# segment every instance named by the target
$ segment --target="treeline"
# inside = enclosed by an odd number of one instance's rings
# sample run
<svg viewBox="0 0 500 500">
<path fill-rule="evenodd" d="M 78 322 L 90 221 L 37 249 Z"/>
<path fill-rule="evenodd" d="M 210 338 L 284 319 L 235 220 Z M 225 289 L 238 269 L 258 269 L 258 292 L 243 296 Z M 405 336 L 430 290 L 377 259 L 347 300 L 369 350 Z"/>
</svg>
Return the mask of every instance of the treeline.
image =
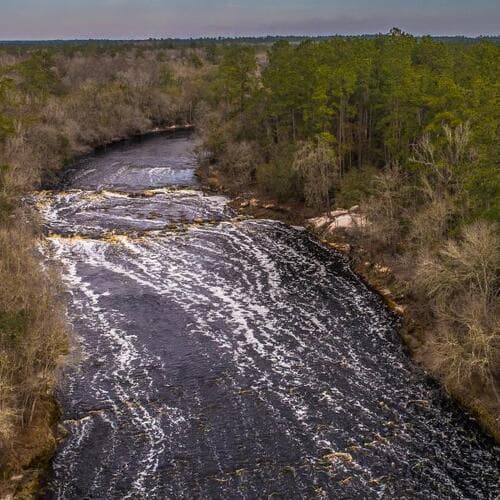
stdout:
<svg viewBox="0 0 500 500">
<path fill-rule="evenodd" d="M 204 105 L 198 109 L 198 127 L 204 142 L 206 163 L 235 192 L 252 190 L 284 202 L 304 203 L 322 213 L 359 204 L 369 223 L 347 234 L 348 241 L 361 249 L 356 255 L 360 259 L 386 263 L 392 270 L 395 286 L 409 304 L 406 329 L 415 355 L 443 381 L 451 391 L 478 414 L 493 433 L 499 436 L 500 325 L 499 278 L 500 250 L 500 148 L 499 137 L 500 109 L 500 45 L 483 41 L 475 44 L 445 43 L 426 37 L 418 39 L 395 29 L 388 35 L 371 38 L 340 38 L 291 44 L 282 40 L 264 53 L 248 46 L 224 48 L 216 74 L 206 94 Z"/>
<path fill-rule="evenodd" d="M 368 34 L 364 35 L 324 35 L 312 36 L 290 35 L 249 36 L 245 37 L 240 36 L 232 37 L 227 36 L 188 38 L 153 38 L 137 40 L 93 39 L 85 40 L 81 39 L 47 40 L 0 40 L 0 46 L 5 50 L 20 52 L 19 51 L 53 48 L 59 51 L 68 47 L 73 47 L 80 51 L 85 50 L 89 47 L 102 49 L 112 47 L 128 50 L 142 46 L 152 49 L 204 48 L 211 45 L 219 46 L 240 44 L 249 45 L 271 45 L 283 41 L 296 44 L 306 41 L 326 41 L 333 38 L 354 39 L 373 39 L 379 37 L 379 34 Z M 483 42 L 500 43 L 500 36 L 467 37 L 463 36 L 437 36 L 432 39 L 440 42 L 462 44 L 475 44 Z"/>
<path fill-rule="evenodd" d="M 53 175 L 67 162 L 99 145 L 154 129 L 189 123 L 204 83 L 213 70 L 204 53 L 196 50 L 141 49 L 133 48 L 117 52 L 105 47 L 97 52 L 74 47 L 69 52 L 63 47 L 54 47 L 49 50 L 27 49 L 15 54 L 0 49 L 0 497 L 3 493 L 4 481 L 40 457 L 48 456 L 55 442 L 51 429 L 55 410 L 52 395 L 55 384 L 59 359 L 67 348 L 67 333 L 58 276 L 41 265 L 36 248 L 40 241 L 38 224 L 23 197 Z"/>
<path fill-rule="evenodd" d="M 273 45 L 218 43 L 170 48 L 169 41 L 119 44 L 99 42 L 0 46 L 0 495 L 5 480 L 53 448 L 52 399 L 59 357 L 66 351 L 67 334 L 57 275 L 42 266 L 35 247 L 40 243 L 38 224 L 23 197 L 73 158 L 99 145 L 158 128 L 195 121 L 203 141 L 205 159 L 235 191 L 255 190 L 262 195 L 301 205 L 319 213 L 341 206 L 360 205 L 370 224 L 346 236 L 366 252 L 361 258 L 388 262 L 411 307 L 408 316 L 421 333 L 413 350 L 453 391 L 487 420 L 493 432 L 498 429 L 499 331 L 498 323 L 499 205 L 499 46 L 493 43 L 443 43 L 429 38 L 417 39 L 395 30 L 389 36 L 277 42 Z"/>
</svg>

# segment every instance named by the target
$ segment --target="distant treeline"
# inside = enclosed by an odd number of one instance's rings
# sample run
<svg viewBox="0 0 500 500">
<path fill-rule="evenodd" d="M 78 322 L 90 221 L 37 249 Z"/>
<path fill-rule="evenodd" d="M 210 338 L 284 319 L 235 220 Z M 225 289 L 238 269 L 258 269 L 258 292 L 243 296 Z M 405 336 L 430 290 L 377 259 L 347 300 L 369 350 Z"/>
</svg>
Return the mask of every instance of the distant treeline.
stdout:
<svg viewBox="0 0 500 500">
<path fill-rule="evenodd" d="M 359 204 L 370 223 L 353 236 L 353 245 L 365 248 L 364 260 L 384 262 L 393 270 L 395 284 L 412 304 L 408 316 L 419 321 L 417 356 L 500 437 L 499 277 L 500 165 L 500 37 L 415 38 L 394 28 L 389 35 L 353 37 L 293 37 L 176 39 L 132 41 L 97 40 L 2 42 L 0 51 L 0 498 L 8 491 L 7 481 L 54 447 L 52 401 L 59 356 L 66 350 L 67 340 L 58 276 L 48 276 L 36 253 L 40 230 L 23 198 L 74 157 L 106 143 L 159 128 L 195 122 L 204 147 L 199 149 L 209 166 L 235 191 L 271 197 L 279 202 L 301 204 L 318 213 Z"/>
<path fill-rule="evenodd" d="M 328 35 L 320 36 L 284 35 L 253 37 L 226 37 L 174 38 L 155 38 L 131 40 L 97 39 L 14 40 L 0 40 L 0 46 L 3 50 L 14 51 L 20 51 L 47 48 L 90 50 L 116 49 L 125 50 L 139 47 L 172 49 L 179 48 L 200 48 L 212 45 L 231 45 L 235 44 L 252 45 L 272 45 L 278 42 L 284 41 L 294 44 L 298 44 L 308 40 L 321 41 L 336 39 L 375 39 L 381 34 L 365 34 L 363 35 Z M 500 44 L 500 35 L 491 36 L 469 37 L 458 35 L 456 36 L 432 36 L 434 40 L 438 42 L 468 45 L 486 42 Z M 418 39 L 424 37 L 414 37 Z"/>
</svg>

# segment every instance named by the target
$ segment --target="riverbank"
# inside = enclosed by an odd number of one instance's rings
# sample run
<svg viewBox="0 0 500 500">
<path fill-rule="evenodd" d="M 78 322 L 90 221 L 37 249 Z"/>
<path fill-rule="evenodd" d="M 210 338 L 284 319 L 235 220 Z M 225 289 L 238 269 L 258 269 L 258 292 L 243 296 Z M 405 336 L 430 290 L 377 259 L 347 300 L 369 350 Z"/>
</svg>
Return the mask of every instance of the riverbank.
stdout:
<svg viewBox="0 0 500 500">
<path fill-rule="evenodd" d="M 23 429 L 22 433 L 17 435 L 10 454 L 9 461 L 3 473 L 5 478 L 0 483 L 0 496 L 1 500 L 18 499 L 31 499 L 37 496 L 56 448 L 57 443 L 59 416 L 59 408 L 54 395 L 49 393 L 44 400 L 39 402 L 32 418 L 30 425 Z"/>
<path fill-rule="evenodd" d="M 281 220 L 290 224 L 299 225 L 305 225 L 306 221 L 318 213 L 299 204 L 280 204 L 270 199 L 257 199 L 253 193 L 246 193 L 239 199 L 234 197 L 231 206 L 243 214 L 259 218 L 271 218 Z M 49 459 L 56 442 L 50 439 L 45 440 L 45 446 L 42 442 L 43 433 L 35 431 L 36 437 L 27 435 L 27 443 L 33 443 L 39 450 L 37 458 L 31 460 L 32 469 L 28 468 L 20 475 L 12 475 L 10 489 L 16 488 L 16 496 L 27 498 L 36 491 L 42 473 Z M 381 272 L 380 266 L 369 264 L 365 270 L 357 269 L 372 285 L 376 285 L 379 291 L 383 291 L 383 286 L 393 279 L 387 272 Z M 348 251 L 353 262 L 362 262 L 362 255 L 354 244 L 350 249 L 346 249 L 347 241 L 334 238 L 330 239 L 322 238 L 322 233 L 316 233 L 324 242 L 337 250 Z M 57 414 L 52 414 L 50 434 L 54 436 Z M 212 178 L 211 187 L 219 191 L 229 192 L 220 183 L 217 187 Z M 385 293 L 387 300 L 398 299 L 399 297 Z M 203 180 L 203 172 L 199 175 Z M 206 178 L 203 184 L 208 184 Z M 380 278 L 380 284 L 376 281 Z M 51 412 L 47 410 L 46 415 Z M 41 411 L 45 411 L 41 406 Z M 359 253 L 359 257 L 355 258 Z M 381 278 L 378 274 L 382 274 Z"/>
<path fill-rule="evenodd" d="M 304 229 L 272 221 L 239 217 L 227 207 L 228 198 L 203 192 L 195 176 L 197 139 L 188 133 L 168 139 L 156 138 L 116 147 L 84 159 L 68 180 L 64 191 L 36 197 L 48 236 L 51 260 L 60 264 L 70 297 L 67 308 L 77 346 L 75 364 L 68 363 L 57 392 L 67 437 L 57 449 L 43 494 L 48 498 L 161 498 L 258 496 L 315 496 L 342 497 L 377 496 L 425 498 L 434 495 L 486 498 L 497 482 L 493 442 L 408 359 L 397 334 L 398 321 L 375 293 L 365 287 L 344 256 L 332 253 Z M 428 448 L 436 451 L 429 460 Z"/>
<path fill-rule="evenodd" d="M 397 255 L 390 261 L 386 257 L 378 259 L 370 258 L 359 237 L 348 230 L 340 228 L 334 231 L 325 231 L 324 225 L 315 225 L 311 219 L 324 216 L 321 212 L 310 208 L 301 203 L 279 203 L 276 199 L 251 190 L 243 192 L 230 187 L 216 167 L 205 165 L 198 168 L 198 175 L 206 189 L 228 195 L 231 199 L 230 206 L 242 215 L 258 218 L 278 220 L 288 224 L 304 226 L 327 246 L 348 256 L 354 270 L 365 282 L 368 286 L 379 294 L 393 311 L 401 317 L 400 335 L 413 361 L 441 384 L 451 397 L 463 407 L 465 411 L 473 415 L 484 430 L 500 444 L 500 435 L 499 406 L 494 394 L 478 385 L 472 390 L 457 384 L 446 384 L 433 366 L 432 347 L 428 345 L 426 332 L 431 331 L 437 327 L 431 316 L 422 313 L 422 303 L 406 292 L 404 283 L 395 270 L 398 266 Z"/>
<path fill-rule="evenodd" d="M 65 319 L 61 284 L 56 271 L 43 266 L 37 249 L 41 242 L 40 230 L 31 213 L 18 208 L 16 221 L 0 226 L 0 247 L 2 251 L 0 262 L 0 280 L 2 287 L 0 298 L 0 324 L 2 345 L 0 375 L 0 498 L 30 498 L 34 496 L 55 447 L 58 410 L 54 395 L 61 358 L 67 352 L 68 330 Z"/>
<path fill-rule="evenodd" d="M 1 237 L 5 251 L 0 271 L 5 277 L 6 290 L 24 297 L 25 309 L 34 310 L 36 301 L 45 304 L 45 309 L 41 309 L 36 319 L 32 318 L 26 326 L 22 325 L 32 337 L 32 352 L 44 352 L 44 358 L 37 361 L 45 365 L 42 376 L 38 373 L 29 376 L 39 379 L 35 384 L 43 384 L 43 390 L 38 390 L 28 409 L 23 409 L 23 414 L 29 412 L 29 417 L 21 417 L 24 422 L 18 422 L 6 405 L 0 406 L 0 431 L 10 428 L 7 446 L 2 447 L 2 456 L 0 462 L 0 499 L 17 498 L 32 498 L 37 494 L 58 443 L 63 437 L 59 428 L 59 409 L 55 394 L 62 357 L 68 350 L 69 326 L 65 325 L 63 289 L 58 272 L 43 270 L 37 248 L 44 241 L 36 214 L 28 207 L 19 207 L 16 218 L 25 221 L 21 224 L 12 224 L 1 228 Z M 112 146 L 129 141 L 145 139 L 158 135 L 166 135 L 192 131 L 193 125 L 186 124 L 151 129 L 106 140 L 85 152 L 75 151 L 71 158 L 61 162 L 58 169 L 48 170 L 40 185 L 45 189 L 59 189 L 64 183 L 65 176 L 73 164 L 90 153 L 103 151 Z M 34 275 L 49 289 L 45 298 L 42 285 L 34 288 L 30 280 Z M 5 328 L 13 323 L 0 315 L 0 327 Z M 34 360 L 24 359 L 24 369 L 38 364 Z M 45 335 L 38 331 L 43 322 L 50 333 Z M 31 304 L 28 291 L 30 287 L 37 297 Z M 27 257 L 22 261 L 17 260 L 24 252 Z M 13 352 L 11 358 L 20 357 Z M 6 280 L 11 278 L 12 286 Z M 41 356 L 32 354 L 36 358 Z M 24 277 L 25 284 L 20 276 Z"/>
</svg>

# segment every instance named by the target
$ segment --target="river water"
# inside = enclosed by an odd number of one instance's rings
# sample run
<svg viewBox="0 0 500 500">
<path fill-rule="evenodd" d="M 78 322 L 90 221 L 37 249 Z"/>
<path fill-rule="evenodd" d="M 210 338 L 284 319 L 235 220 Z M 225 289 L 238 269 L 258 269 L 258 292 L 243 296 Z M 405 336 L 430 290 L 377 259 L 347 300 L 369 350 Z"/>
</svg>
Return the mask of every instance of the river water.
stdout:
<svg viewBox="0 0 500 500">
<path fill-rule="evenodd" d="M 73 348 L 58 393 L 68 437 L 58 447 L 44 497 L 64 499 L 173 499 L 417 498 L 497 498 L 499 454 L 494 445 L 469 418 L 409 361 L 398 336 L 396 319 L 379 298 L 352 272 L 345 258 L 322 245 L 305 230 L 266 220 L 238 220 L 221 197 L 204 195 L 195 178 L 194 142 L 192 136 L 180 134 L 118 145 L 79 161 L 66 177 L 65 191 L 41 192 L 36 202 L 45 220 L 47 257 L 60 264 L 68 291 L 68 312 L 74 328 Z"/>
</svg>

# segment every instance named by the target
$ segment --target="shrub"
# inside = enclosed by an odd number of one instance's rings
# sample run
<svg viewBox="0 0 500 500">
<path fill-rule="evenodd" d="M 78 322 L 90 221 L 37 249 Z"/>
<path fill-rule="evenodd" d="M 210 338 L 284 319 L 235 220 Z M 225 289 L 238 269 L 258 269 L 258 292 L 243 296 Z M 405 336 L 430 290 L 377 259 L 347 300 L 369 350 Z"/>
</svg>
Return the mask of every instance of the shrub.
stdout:
<svg viewBox="0 0 500 500">
<path fill-rule="evenodd" d="M 421 294 L 427 298 L 437 322 L 437 333 L 431 340 L 433 363 L 448 383 L 456 385 L 476 383 L 493 388 L 495 393 L 498 382 L 500 353 L 500 327 L 498 320 L 500 310 L 499 281 L 500 259 L 500 238 L 497 225 L 484 222 L 477 222 L 464 227 L 460 240 L 449 239 L 437 253 L 421 255 L 418 261 L 412 286 L 415 293 Z"/>
<path fill-rule="evenodd" d="M 415 197 L 414 189 L 408 181 L 409 174 L 401 169 L 398 165 L 392 165 L 373 177 L 371 185 L 372 195 L 361 204 L 362 210 L 366 215 L 370 223 L 361 229 L 361 235 L 368 250 L 374 253 L 384 252 L 395 254 L 398 250 L 400 245 L 408 230 L 408 211 Z"/>
<path fill-rule="evenodd" d="M 328 213 L 331 209 L 331 192 L 335 183 L 339 177 L 340 168 L 337 155 L 329 142 L 321 137 L 304 142 L 300 145 L 294 156 L 293 167 L 301 177 L 304 183 L 304 194 L 306 202 L 312 206 L 320 207 L 324 205 Z"/>
<path fill-rule="evenodd" d="M 469 196 L 469 203 L 471 211 L 473 217 L 482 217 L 494 221 L 500 222 L 500 168 L 496 164 L 489 166 L 481 166 L 473 169 L 466 175 L 465 184 L 466 189 Z"/>
<path fill-rule="evenodd" d="M 364 167 L 360 169 L 352 168 L 346 172 L 339 181 L 338 185 L 338 189 L 336 193 L 336 202 L 338 207 L 343 207 L 348 208 L 352 206 L 360 204 L 373 194 L 373 185 L 374 179 L 379 171 L 373 167 Z"/>
<path fill-rule="evenodd" d="M 222 109 L 211 110 L 206 103 L 201 103 L 196 112 L 195 121 L 197 131 L 202 140 L 203 146 L 203 150 L 208 156 L 211 161 L 218 161 L 222 157 L 227 147 L 234 139 L 234 127 L 230 122 L 226 121 Z"/>
<path fill-rule="evenodd" d="M 419 270 L 417 282 L 429 297 L 433 298 L 437 304 L 447 305 L 454 298 L 455 294 L 460 294 L 464 291 L 483 298 L 486 304 L 498 297 L 498 272 L 500 268 L 500 239 L 497 226 L 484 222 L 478 222 L 464 227 L 462 237 L 459 241 L 449 239 L 435 256 L 422 256 L 419 261 Z"/>
<path fill-rule="evenodd" d="M 2 285 L 0 291 L 0 470 L 10 458 L 10 441 L 14 433 L 20 434 L 19 430 L 28 425 L 38 411 L 38 403 L 45 399 L 54 386 L 59 357 L 66 351 L 66 321 L 58 296 L 57 278 L 40 268 L 34 248 L 36 241 L 29 226 L 17 223 L 15 227 L 0 227 L 0 281 Z"/>
<path fill-rule="evenodd" d="M 282 160 L 274 160 L 270 163 L 262 164 L 257 167 L 256 174 L 256 179 L 260 190 L 276 198 L 281 202 L 293 199 L 299 199 L 301 190 L 299 186 L 299 180 L 295 171 L 290 168 L 289 164 Z"/>
<path fill-rule="evenodd" d="M 250 142 L 244 141 L 242 142 L 231 142 L 226 148 L 222 156 L 220 164 L 221 168 L 231 183 L 236 186 L 247 186 L 255 176 L 256 167 L 259 161 L 257 154 L 257 148 Z"/>
</svg>

